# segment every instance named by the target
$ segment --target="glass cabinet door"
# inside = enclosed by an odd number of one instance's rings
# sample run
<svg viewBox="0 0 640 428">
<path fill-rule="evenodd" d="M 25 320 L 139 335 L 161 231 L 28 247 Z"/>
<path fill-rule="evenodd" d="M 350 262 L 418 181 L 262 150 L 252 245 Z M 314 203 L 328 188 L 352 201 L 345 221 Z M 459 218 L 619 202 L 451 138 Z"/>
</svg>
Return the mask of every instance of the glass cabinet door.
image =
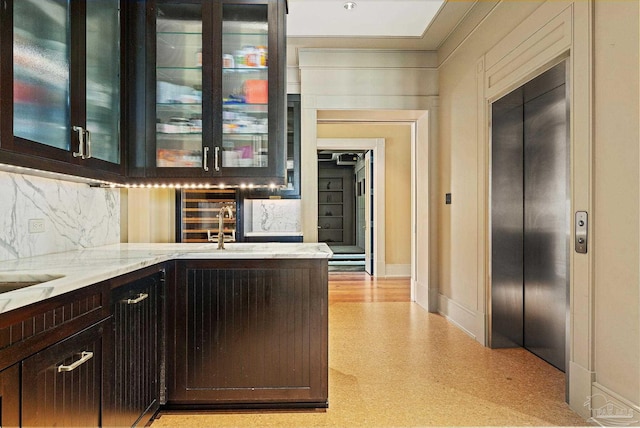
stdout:
<svg viewBox="0 0 640 428">
<path fill-rule="evenodd" d="M 21 0 L 12 2 L 13 11 L 13 133 L 19 143 L 13 146 L 13 150 L 45 158 L 52 158 L 72 164 L 118 172 L 121 162 L 120 144 L 121 94 L 120 69 L 120 0 L 95 0 L 84 2 L 68 0 Z M 97 159 L 102 163 L 84 163 L 90 159 Z"/>
<path fill-rule="evenodd" d="M 268 4 L 222 4 L 222 124 L 221 167 L 226 168 L 263 168 L 269 166 L 268 72 L 269 60 L 269 49 Z"/>
<path fill-rule="evenodd" d="M 13 2 L 13 28 L 14 114 L 13 127 L 15 136 L 65 150 L 70 148 L 70 42 L 70 9 L 69 0 L 22 0 Z"/>
<path fill-rule="evenodd" d="M 177 1 L 173 3 L 159 3 L 157 7 L 156 34 L 156 167 L 203 168 L 202 95 L 203 74 L 202 69 L 203 62 L 202 9 L 201 4 L 182 3 Z"/>
<path fill-rule="evenodd" d="M 119 0 L 93 0 L 86 3 L 86 43 L 85 47 L 86 69 L 86 128 L 90 133 L 91 142 L 87 147 L 91 157 L 117 164 L 120 163 L 120 60 L 120 23 Z"/>
</svg>

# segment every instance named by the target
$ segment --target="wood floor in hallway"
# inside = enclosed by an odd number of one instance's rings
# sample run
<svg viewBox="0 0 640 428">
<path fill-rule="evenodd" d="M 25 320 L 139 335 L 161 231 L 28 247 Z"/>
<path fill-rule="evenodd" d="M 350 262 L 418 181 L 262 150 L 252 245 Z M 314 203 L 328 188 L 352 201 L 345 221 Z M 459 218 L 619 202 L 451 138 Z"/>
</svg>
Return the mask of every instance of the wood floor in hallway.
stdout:
<svg viewBox="0 0 640 428">
<path fill-rule="evenodd" d="M 362 273 L 331 273 L 330 279 L 329 341 L 329 408 L 325 411 L 202 413 L 165 413 L 153 422 L 153 427 L 388 427 L 445 426 L 587 426 L 586 422 L 571 410 L 564 401 L 564 374 L 523 349 L 492 350 L 483 346 L 441 316 L 429 313 L 415 303 L 410 303 L 409 279 L 373 279 Z"/>
</svg>

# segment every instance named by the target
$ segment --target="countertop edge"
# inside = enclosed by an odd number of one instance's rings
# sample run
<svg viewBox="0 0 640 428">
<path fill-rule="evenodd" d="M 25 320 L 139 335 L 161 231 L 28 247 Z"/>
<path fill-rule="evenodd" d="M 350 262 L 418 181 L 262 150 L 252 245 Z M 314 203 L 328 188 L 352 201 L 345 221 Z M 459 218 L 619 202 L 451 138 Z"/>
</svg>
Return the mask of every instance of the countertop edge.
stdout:
<svg viewBox="0 0 640 428">
<path fill-rule="evenodd" d="M 0 262 L 0 278 L 4 275 L 26 281 L 43 275 L 58 277 L 38 284 L 0 294 L 0 315 L 44 300 L 140 270 L 157 264 L 179 260 L 249 260 L 272 259 L 329 259 L 333 254 L 327 245 L 322 243 L 255 243 L 237 244 L 226 244 L 228 250 L 217 250 L 217 244 L 113 244 L 81 250 L 46 255 Z"/>
</svg>

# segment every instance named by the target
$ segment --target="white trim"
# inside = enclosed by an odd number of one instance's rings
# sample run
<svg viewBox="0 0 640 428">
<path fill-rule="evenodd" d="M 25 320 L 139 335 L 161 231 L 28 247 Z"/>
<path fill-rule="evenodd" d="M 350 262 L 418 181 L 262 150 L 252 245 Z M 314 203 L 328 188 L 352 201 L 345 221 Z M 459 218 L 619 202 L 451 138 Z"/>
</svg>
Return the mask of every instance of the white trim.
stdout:
<svg viewBox="0 0 640 428">
<path fill-rule="evenodd" d="M 438 313 L 447 319 L 448 321 L 457 326 L 475 340 L 477 340 L 476 332 L 477 332 L 478 317 L 476 312 L 465 307 L 453 300 L 442 294 L 438 294 L 439 303 L 438 306 Z M 484 318 L 480 321 L 483 325 Z"/>
<path fill-rule="evenodd" d="M 422 305 L 423 299 L 417 300 L 417 289 L 419 285 L 418 270 L 416 257 L 417 251 L 417 239 L 416 241 L 417 227 L 416 222 L 418 218 L 417 213 L 417 206 L 416 202 L 417 190 L 417 182 L 416 172 L 418 165 L 416 142 L 417 136 L 417 124 L 414 120 L 410 125 L 411 137 L 410 155 L 412 160 L 411 164 L 410 213 L 411 231 L 410 229 L 411 238 L 410 257 L 409 274 L 411 278 L 411 282 L 410 297 L 411 301 L 416 301 Z"/>
<path fill-rule="evenodd" d="M 412 272 L 412 268 L 411 264 L 386 264 L 386 277 L 389 278 L 393 277 L 402 278 L 406 278 L 411 277 Z M 413 297 L 412 300 L 416 300 Z M 413 295 L 414 290 L 412 290 Z"/>
<path fill-rule="evenodd" d="M 630 400 L 615 392 L 601 384 L 596 381 L 593 381 L 592 388 L 591 392 L 593 397 L 600 394 L 604 396 L 608 402 L 612 402 L 619 406 L 623 407 L 626 411 L 630 411 L 633 415 L 633 420 L 636 421 L 640 418 L 640 406 Z M 590 416 L 597 416 L 591 412 Z"/>
<path fill-rule="evenodd" d="M 385 256 L 386 254 L 385 229 L 385 141 L 383 138 L 367 139 L 328 139 L 318 138 L 316 141 L 316 150 L 372 150 L 374 153 L 374 176 L 373 180 L 374 196 L 374 208 L 373 212 L 374 230 L 373 256 L 374 270 L 374 277 L 386 277 L 386 263 Z"/>
<path fill-rule="evenodd" d="M 586 399 L 591 396 L 593 392 L 592 385 L 595 380 L 595 372 L 586 369 L 573 361 L 569 361 L 568 371 L 570 375 L 569 390 L 569 404 L 572 410 L 573 410 L 586 420 L 591 417 L 590 409 L 584 406 Z"/>
</svg>

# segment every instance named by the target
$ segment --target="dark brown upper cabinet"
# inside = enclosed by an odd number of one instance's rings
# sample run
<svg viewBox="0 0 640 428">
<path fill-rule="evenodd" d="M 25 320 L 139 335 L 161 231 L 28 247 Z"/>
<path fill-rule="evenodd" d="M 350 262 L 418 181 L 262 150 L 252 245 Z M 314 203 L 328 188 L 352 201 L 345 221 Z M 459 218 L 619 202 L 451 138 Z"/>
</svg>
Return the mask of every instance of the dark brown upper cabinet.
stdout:
<svg viewBox="0 0 640 428">
<path fill-rule="evenodd" d="M 117 180 L 125 173 L 121 127 L 123 122 L 123 88 L 121 76 L 123 69 L 121 41 L 124 24 L 120 0 L 2 0 L 0 45 L 2 61 L 0 72 L 0 162 L 98 179 Z"/>
<path fill-rule="evenodd" d="M 135 80 L 139 85 L 134 110 L 144 113 L 144 129 L 139 127 L 135 132 L 136 149 L 131 151 L 129 176 L 159 181 L 187 179 L 202 183 L 236 185 L 253 183 L 257 185 L 284 184 L 286 175 L 286 158 L 285 20 L 286 0 L 240 0 L 218 1 L 182 0 L 154 0 L 146 3 L 144 45 L 146 61 L 137 63 Z"/>
<path fill-rule="evenodd" d="M 300 199 L 301 195 L 300 188 L 301 166 L 301 159 L 300 155 L 301 147 L 301 123 L 300 94 L 287 94 L 287 101 L 286 160 L 286 185 L 275 189 L 267 188 L 258 188 L 250 189 L 246 188 L 239 191 L 240 200 L 253 199 L 265 199 L 272 198 L 295 199 Z"/>
</svg>

